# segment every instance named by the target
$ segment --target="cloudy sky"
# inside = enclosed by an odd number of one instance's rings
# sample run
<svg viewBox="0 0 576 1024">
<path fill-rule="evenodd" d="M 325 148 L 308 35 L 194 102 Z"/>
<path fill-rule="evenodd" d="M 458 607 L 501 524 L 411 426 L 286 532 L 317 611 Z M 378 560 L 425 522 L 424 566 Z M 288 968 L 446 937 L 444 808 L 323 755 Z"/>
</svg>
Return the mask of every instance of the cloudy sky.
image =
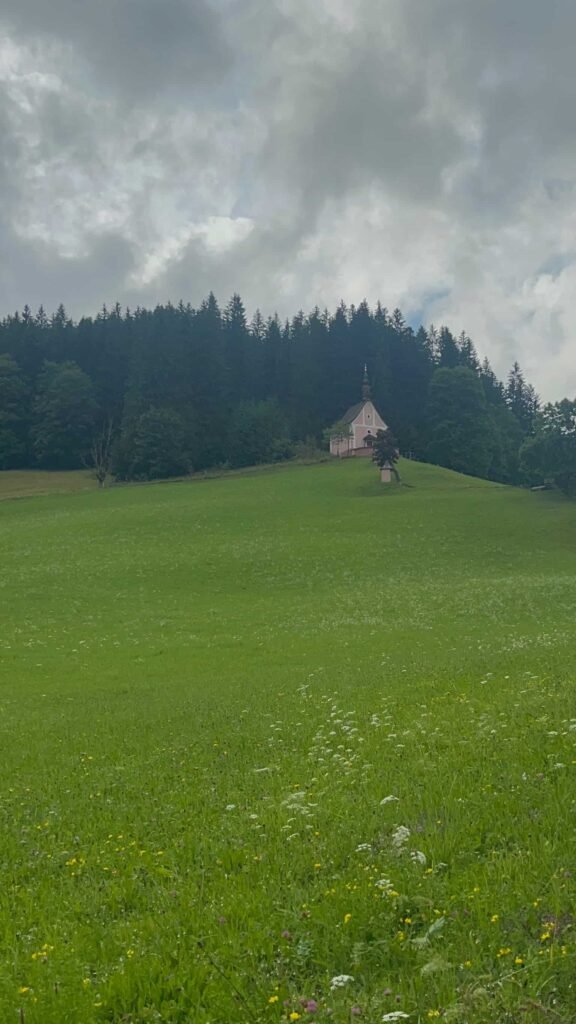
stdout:
<svg viewBox="0 0 576 1024">
<path fill-rule="evenodd" d="M 0 0 L 0 315 L 28 304 L 53 310 L 61 300 L 74 317 L 118 300 L 131 305 L 183 298 L 196 304 L 212 288 L 222 302 L 239 290 L 249 311 L 293 313 L 299 308 L 381 299 L 391 309 L 398 304 L 412 323 L 448 323 L 457 334 L 464 328 L 502 374 L 517 357 L 545 399 L 576 393 L 576 324 L 570 302 L 576 295 L 576 78 L 574 71 L 575 0 L 235 0 Z"/>
</svg>

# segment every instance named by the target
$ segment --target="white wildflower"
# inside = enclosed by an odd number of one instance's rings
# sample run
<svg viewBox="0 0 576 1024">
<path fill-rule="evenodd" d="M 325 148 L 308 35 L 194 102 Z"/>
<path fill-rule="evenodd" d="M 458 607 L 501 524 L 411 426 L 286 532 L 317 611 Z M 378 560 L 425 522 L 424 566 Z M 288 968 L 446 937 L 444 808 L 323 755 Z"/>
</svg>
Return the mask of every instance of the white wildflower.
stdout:
<svg viewBox="0 0 576 1024">
<path fill-rule="evenodd" d="M 399 851 L 403 850 L 411 834 L 410 829 L 400 824 L 395 830 L 392 835 L 392 844 L 395 849 Z"/>
<path fill-rule="evenodd" d="M 346 974 L 342 974 L 334 977 L 331 979 L 330 986 L 331 990 L 333 991 L 337 989 L 345 987 L 348 983 L 354 982 L 354 977 Z"/>
<path fill-rule="evenodd" d="M 374 883 L 375 887 L 383 891 L 388 891 L 393 888 L 392 883 L 389 879 L 385 878 L 381 878 Z"/>
<path fill-rule="evenodd" d="M 402 1011 L 393 1011 L 386 1014 L 381 1018 L 383 1022 L 393 1022 L 405 1019 L 408 1019 L 410 1015 Z"/>
<path fill-rule="evenodd" d="M 237 805 L 233 804 L 229 804 L 227 805 L 226 806 L 226 811 L 231 811 L 235 809 Z"/>
<path fill-rule="evenodd" d="M 414 850 L 410 854 L 412 861 L 421 865 L 425 867 L 427 863 L 427 859 L 424 853 L 418 850 Z"/>
<path fill-rule="evenodd" d="M 373 849 L 372 848 L 371 844 L 367 843 L 360 843 L 356 848 L 356 852 L 369 852 Z"/>
<path fill-rule="evenodd" d="M 390 803 L 395 802 L 399 802 L 399 798 L 394 795 L 388 795 L 380 801 L 380 806 L 384 806 Z"/>
</svg>

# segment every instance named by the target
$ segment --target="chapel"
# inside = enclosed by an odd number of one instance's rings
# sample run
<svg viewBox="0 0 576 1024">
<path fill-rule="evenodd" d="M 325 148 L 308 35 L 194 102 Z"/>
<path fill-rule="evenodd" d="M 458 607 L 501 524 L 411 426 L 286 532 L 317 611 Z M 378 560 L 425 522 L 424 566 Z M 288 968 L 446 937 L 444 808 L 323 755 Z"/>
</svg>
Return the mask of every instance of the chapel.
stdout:
<svg viewBox="0 0 576 1024">
<path fill-rule="evenodd" d="M 365 365 L 362 392 L 362 400 L 348 409 L 344 415 L 338 422 L 342 427 L 330 440 L 330 454 L 340 457 L 361 456 L 370 457 L 378 430 L 387 430 L 387 426 L 372 401 L 370 384 L 367 369 Z"/>
</svg>

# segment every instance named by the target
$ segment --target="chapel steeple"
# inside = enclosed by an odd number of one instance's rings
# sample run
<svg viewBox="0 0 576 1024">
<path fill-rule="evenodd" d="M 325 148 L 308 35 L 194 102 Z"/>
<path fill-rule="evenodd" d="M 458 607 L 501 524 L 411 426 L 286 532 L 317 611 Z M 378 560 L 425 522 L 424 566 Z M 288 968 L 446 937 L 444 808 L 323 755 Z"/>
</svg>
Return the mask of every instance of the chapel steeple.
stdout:
<svg viewBox="0 0 576 1024">
<path fill-rule="evenodd" d="M 362 397 L 364 402 L 371 400 L 371 388 L 367 370 L 367 366 L 365 363 L 364 370 L 363 382 L 362 391 Z"/>
</svg>

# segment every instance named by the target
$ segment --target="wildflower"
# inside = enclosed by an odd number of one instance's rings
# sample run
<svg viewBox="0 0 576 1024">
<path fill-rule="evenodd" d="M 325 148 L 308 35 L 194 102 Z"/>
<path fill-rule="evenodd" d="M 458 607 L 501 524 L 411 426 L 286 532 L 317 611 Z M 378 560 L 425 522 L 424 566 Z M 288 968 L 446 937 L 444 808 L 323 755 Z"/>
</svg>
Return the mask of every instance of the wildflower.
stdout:
<svg viewBox="0 0 576 1024">
<path fill-rule="evenodd" d="M 89 978 L 84 978 L 82 981 L 82 986 L 86 989 L 90 987 L 91 983 L 91 979 Z"/>
<path fill-rule="evenodd" d="M 438 1009 L 430 1009 L 427 1014 L 428 1019 L 433 1019 L 438 1018 L 442 1015 Z"/>
<path fill-rule="evenodd" d="M 524 959 L 520 956 L 516 956 L 514 960 L 515 965 L 520 965 L 518 966 L 524 965 Z"/>
<path fill-rule="evenodd" d="M 269 997 L 268 1002 L 269 1004 L 273 1004 L 277 1002 L 278 1002 L 279 998 L 278 995 L 273 995 Z"/>
<path fill-rule="evenodd" d="M 377 888 L 388 891 L 392 888 L 392 884 L 390 880 L 386 878 L 381 878 L 374 883 Z"/>
<path fill-rule="evenodd" d="M 236 807 L 236 805 L 234 804 L 227 804 L 225 810 L 228 811 L 233 811 Z"/>
<path fill-rule="evenodd" d="M 402 1011 L 393 1011 L 386 1014 L 381 1018 L 383 1022 L 393 1022 L 405 1019 L 408 1019 L 410 1015 Z"/>
<path fill-rule="evenodd" d="M 332 991 L 336 990 L 336 989 L 345 987 L 348 983 L 354 982 L 354 977 L 346 974 L 342 974 L 332 978 L 330 983 L 330 987 Z"/>
<path fill-rule="evenodd" d="M 426 867 L 427 863 L 427 859 L 425 854 L 421 851 L 417 850 L 413 850 L 410 855 L 412 861 Z"/>
<path fill-rule="evenodd" d="M 407 827 L 401 825 L 396 828 L 392 835 L 392 845 L 397 851 L 401 851 L 407 843 L 411 833 Z"/>
<path fill-rule="evenodd" d="M 352 917 L 352 914 L 350 913 L 346 913 L 344 917 L 344 924 L 347 925 L 350 921 Z"/>
<path fill-rule="evenodd" d="M 470 960 L 466 960 L 463 965 L 466 968 L 471 968 L 472 966 L 472 961 Z"/>
<path fill-rule="evenodd" d="M 499 920 L 499 916 L 498 914 L 494 914 L 491 918 L 491 923 L 495 923 Z"/>
<path fill-rule="evenodd" d="M 292 939 L 292 935 L 290 931 L 285 929 L 281 933 L 281 937 L 287 941 L 289 941 Z"/>
<path fill-rule="evenodd" d="M 380 802 L 380 806 L 384 806 L 390 803 L 395 802 L 399 802 L 399 798 L 393 795 L 389 795 L 381 800 Z"/>
<path fill-rule="evenodd" d="M 31 956 L 31 960 L 38 960 L 40 959 L 46 961 L 48 958 L 49 953 L 53 951 L 54 947 L 46 942 L 42 947 L 40 951 L 34 952 Z"/>
<path fill-rule="evenodd" d="M 504 947 L 500 948 L 497 954 L 498 957 L 501 958 L 509 955 L 512 951 L 510 947 Z"/>
<path fill-rule="evenodd" d="M 294 1011 L 289 1014 L 288 1020 L 292 1021 L 296 1021 L 300 1019 L 301 1019 L 301 1014 L 295 1011 Z"/>
<path fill-rule="evenodd" d="M 307 1013 L 314 1013 L 318 1011 L 319 1007 L 318 1002 L 314 999 L 310 999 L 308 1000 L 303 1000 L 302 1005 Z"/>
<path fill-rule="evenodd" d="M 370 852 L 372 848 L 370 843 L 360 843 L 356 848 L 356 852 Z"/>
<path fill-rule="evenodd" d="M 31 987 L 27 986 L 22 986 L 18 988 L 18 993 L 21 994 L 25 994 L 29 992 Z"/>
</svg>

